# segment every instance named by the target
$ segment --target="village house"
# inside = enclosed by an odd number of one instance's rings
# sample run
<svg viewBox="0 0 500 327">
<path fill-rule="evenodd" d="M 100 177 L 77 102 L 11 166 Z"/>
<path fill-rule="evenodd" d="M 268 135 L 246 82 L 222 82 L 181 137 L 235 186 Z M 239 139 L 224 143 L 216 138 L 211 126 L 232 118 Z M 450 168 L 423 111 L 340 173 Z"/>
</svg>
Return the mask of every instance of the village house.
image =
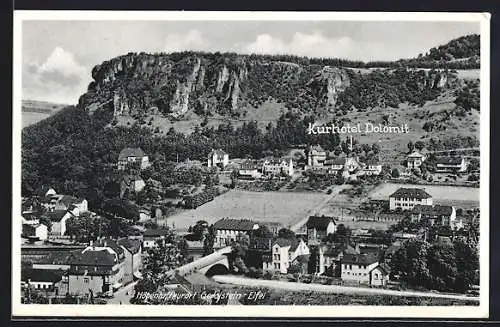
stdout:
<svg viewBox="0 0 500 327">
<path fill-rule="evenodd" d="M 329 234 L 334 234 L 336 230 L 336 223 L 333 217 L 323 216 L 310 216 L 306 223 L 307 231 L 307 245 L 316 244 L 320 244 L 323 239 Z"/>
<path fill-rule="evenodd" d="M 332 277 L 341 277 L 341 262 L 344 255 L 349 254 L 359 254 L 359 251 L 351 246 L 344 243 L 339 243 L 335 244 L 324 244 L 318 247 L 319 257 L 319 274 L 324 274 L 328 275 Z"/>
<path fill-rule="evenodd" d="M 363 169 L 363 173 L 366 175 L 374 175 L 379 176 L 382 171 L 382 164 L 377 161 L 373 160 L 369 160 L 365 162 Z"/>
<path fill-rule="evenodd" d="M 105 240 L 96 244 L 91 244 L 81 252 L 72 254 L 68 258 L 68 262 L 70 266 L 67 272 L 68 280 L 68 293 L 76 295 L 88 295 L 92 292 L 95 295 L 99 293 L 106 293 L 111 294 L 123 285 L 125 258 L 124 250 L 115 243 L 107 243 L 111 240 Z"/>
<path fill-rule="evenodd" d="M 426 156 L 418 151 L 417 149 L 407 156 L 407 168 L 411 169 L 420 167 L 425 160 L 426 160 Z"/>
<path fill-rule="evenodd" d="M 48 228 L 46 225 L 38 223 L 39 224 L 24 224 L 23 222 L 22 227 L 22 237 L 31 239 L 42 240 L 47 240 L 48 236 Z"/>
<path fill-rule="evenodd" d="M 142 237 L 142 248 L 145 249 L 150 249 L 156 247 L 160 245 L 165 245 L 165 239 L 168 234 L 169 234 L 169 230 L 165 228 L 157 228 L 155 229 L 148 229 L 143 232 Z"/>
<path fill-rule="evenodd" d="M 341 261 L 341 277 L 344 282 L 358 284 L 365 284 L 375 286 L 385 286 L 389 279 L 389 270 L 386 265 L 379 265 L 379 256 L 376 254 L 345 254 Z"/>
<path fill-rule="evenodd" d="M 214 243 L 214 247 L 222 247 L 227 246 L 231 244 L 231 242 L 236 241 L 238 234 L 242 233 L 250 236 L 251 232 L 259 228 L 259 224 L 253 221 L 244 219 L 239 220 L 235 219 L 224 218 L 212 224 L 216 233 L 216 237 Z"/>
<path fill-rule="evenodd" d="M 125 238 L 117 239 L 117 244 L 123 248 L 125 256 L 124 273 L 124 285 L 134 280 L 142 277 L 140 272 L 142 265 L 142 258 L 141 243 L 139 239 Z"/>
<path fill-rule="evenodd" d="M 88 201 L 85 199 L 67 195 L 54 194 L 56 195 L 51 195 L 46 197 L 42 199 L 41 204 L 45 208 L 50 211 L 59 210 L 68 210 L 72 207 L 77 207 L 80 212 L 84 212 L 88 211 Z"/>
<path fill-rule="evenodd" d="M 412 222 L 426 221 L 430 226 L 438 225 L 443 226 L 449 226 L 453 228 L 457 228 L 456 210 L 453 206 L 433 205 L 428 205 L 424 206 L 420 205 L 416 205 L 411 212 L 411 216 Z"/>
<path fill-rule="evenodd" d="M 301 239 L 291 239 L 277 238 L 272 243 L 271 254 L 263 257 L 263 271 L 270 271 L 274 272 L 276 271 L 284 274 L 288 273 L 288 270 L 293 263 L 300 257 L 309 255 L 310 253 L 309 249 L 305 242 Z"/>
<path fill-rule="evenodd" d="M 280 229 L 284 228 L 284 226 L 282 223 L 273 221 L 257 221 L 259 222 L 255 222 L 260 226 L 264 226 L 275 236 L 277 236 Z"/>
<path fill-rule="evenodd" d="M 29 268 L 21 269 L 21 286 L 23 289 L 29 286 L 31 290 L 44 293 L 47 295 L 64 295 L 66 292 L 66 285 L 64 282 L 64 277 L 65 271 L 53 270 L 37 269 Z"/>
<path fill-rule="evenodd" d="M 238 174 L 240 178 L 246 178 L 253 179 L 260 178 L 262 175 L 260 171 L 259 170 L 259 165 L 251 161 L 246 161 L 241 164 L 239 169 Z"/>
<path fill-rule="evenodd" d="M 41 217 L 47 218 L 51 221 L 50 234 L 56 236 L 61 236 L 65 235 L 66 231 L 66 223 L 69 218 L 74 217 L 80 217 L 80 212 L 78 207 L 72 207 L 67 210 L 56 210 L 43 213 Z"/>
<path fill-rule="evenodd" d="M 149 157 L 145 154 L 141 148 L 123 148 L 119 154 L 117 166 L 119 170 L 124 170 L 130 164 L 138 164 L 138 168 L 141 170 L 148 168 L 150 166 Z"/>
<path fill-rule="evenodd" d="M 265 160 L 263 164 L 262 169 L 263 174 L 268 175 L 273 175 L 277 176 L 283 174 L 288 175 L 286 176 L 291 176 L 295 173 L 294 172 L 293 162 L 291 158 L 288 161 L 283 159 L 269 159 Z"/>
<path fill-rule="evenodd" d="M 418 205 L 429 206 L 433 204 L 432 196 L 427 193 L 424 189 L 412 188 L 400 188 L 389 196 L 389 210 L 395 210 L 400 207 L 403 210 L 411 210 L 414 206 Z"/>
<path fill-rule="evenodd" d="M 217 167 L 222 168 L 226 167 L 229 163 L 229 156 L 226 152 L 221 149 L 216 150 L 212 149 L 208 156 L 208 158 L 207 163 L 209 168 L 212 167 Z"/>
<path fill-rule="evenodd" d="M 461 173 L 466 172 L 467 168 L 467 163 L 464 157 L 437 157 L 436 160 L 436 172 L 439 173 Z"/>
<path fill-rule="evenodd" d="M 309 149 L 307 156 L 308 158 L 308 165 L 309 167 L 318 166 L 323 166 L 324 162 L 327 158 L 327 154 L 325 150 L 319 145 L 314 145 L 316 146 L 310 146 Z"/>
<path fill-rule="evenodd" d="M 122 177 L 120 184 L 120 199 L 121 197 L 122 199 L 126 192 L 132 193 L 137 193 L 143 190 L 145 186 L 146 185 L 144 181 L 140 176 L 136 175 L 129 175 L 127 174 Z"/>
</svg>

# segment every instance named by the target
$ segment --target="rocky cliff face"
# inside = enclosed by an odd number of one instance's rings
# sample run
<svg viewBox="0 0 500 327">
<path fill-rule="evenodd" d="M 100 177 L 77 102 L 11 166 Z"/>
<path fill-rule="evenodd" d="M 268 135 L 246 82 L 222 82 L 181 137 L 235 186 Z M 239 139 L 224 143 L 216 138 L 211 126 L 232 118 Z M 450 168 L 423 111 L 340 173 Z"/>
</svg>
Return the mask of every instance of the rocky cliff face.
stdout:
<svg viewBox="0 0 500 327">
<path fill-rule="evenodd" d="M 339 96 L 348 89 L 354 87 L 352 79 L 355 73 L 358 80 L 363 77 L 349 69 L 327 65 L 278 61 L 269 57 L 249 56 L 230 54 L 182 53 L 166 54 L 135 54 L 131 53 L 105 62 L 95 67 L 92 71 L 93 82 L 89 85 L 88 92 L 81 97 L 79 106 L 86 108 L 93 104 L 110 102 L 114 115 L 128 115 L 133 116 L 157 112 L 180 120 L 189 113 L 193 112 L 199 115 L 212 114 L 238 116 L 272 99 L 287 108 L 294 108 L 305 113 L 326 110 L 334 112 L 340 104 Z M 435 70 L 426 72 L 422 70 L 417 73 L 415 82 L 422 89 L 446 88 L 453 84 L 454 80 L 449 73 Z"/>
</svg>

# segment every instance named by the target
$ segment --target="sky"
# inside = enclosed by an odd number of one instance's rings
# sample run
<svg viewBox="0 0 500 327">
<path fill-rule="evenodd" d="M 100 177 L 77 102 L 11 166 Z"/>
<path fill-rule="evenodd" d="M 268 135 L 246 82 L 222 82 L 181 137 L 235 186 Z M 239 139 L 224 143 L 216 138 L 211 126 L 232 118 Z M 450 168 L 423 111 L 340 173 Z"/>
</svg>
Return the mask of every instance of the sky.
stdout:
<svg viewBox="0 0 500 327">
<path fill-rule="evenodd" d="M 479 22 L 396 22 L 324 21 L 92 21 L 31 21 L 22 22 L 22 98 L 68 104 L 76 104 L 80 95 L 84 93 L 91 80 L 91 68 L 104 61 L 129 52 L 171 52 L 189 50 L 247 53 L 286 54 L 314 57 L 327 57 L 366 61 L 381 60 L 387 61 L 415 57 L 420 53 L 426 53 L 430 48 L 446 43 L 454 38 L 480 32 Z"/>
</svg>

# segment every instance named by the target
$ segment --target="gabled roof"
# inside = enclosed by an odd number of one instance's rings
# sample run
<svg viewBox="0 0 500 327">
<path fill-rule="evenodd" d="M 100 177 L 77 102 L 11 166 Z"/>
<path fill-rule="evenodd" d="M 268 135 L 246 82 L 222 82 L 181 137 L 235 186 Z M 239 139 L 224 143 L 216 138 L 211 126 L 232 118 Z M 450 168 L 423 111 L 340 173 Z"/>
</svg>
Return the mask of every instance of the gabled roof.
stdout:
<svg viewBox="0 0 500 327">
<path fill-rule="evenodd" d="M 359 254 L 359 253 L 356 249 L 351 246 L 344 243 L 337 243 L 329 246 L 325 246 L 323 252 L 325 256 L 330 257 L 336 257 L 341 254 L 345 255 L 348 254 Z"/>
<path fill-rule="evenodd" d="M 253 230 L 255 225 L 259 225 L 255 222 L 250 220 L 244 219 L 239 220 L 235 219 L 224 218 L 213 224 L 214 229 L 223 230 L 247 231 L 249 231 Z"/>
<path fill-rule="evenodd" d="M 108 247 L 110 248 L 118 254 L 118 256 L 120 256 L 124 254 L 124 250 L 116 243 L 118 242 L 114 240 L 109 238 L 104 238 L 93 242 L 93 246 L 100 247 Z"/>
<path fill-rule="evenodd" d="M 399 188 L 399 189 L 394 192 L 394 193 L 390 195 L 390 197 L 401 198 L 415 198 L 419 200 L 424 199 L 431 198 L 433 197 L 424 190 L 425 189 L 411 188 Z"/>
<path fill-rule="evenodd" d="M 318 230 L 326 230 L 331 221 L 335 224 L 333 217 L 323 216 L 310 216 L 306 224 L 307 228 L 314 228 Z"/>
<path fill-rule="evenodd" d="M 391 271 L 390 266 L 385 263 L 382 263 L 378 265 L 371 270 L 377 269 L 377 268 L 381 270 L 384 274 L 388 275 Z"/>
<path fill-rule="evenodd" d="M 418 151 L 414 151 L 406 157 L 411 158 L 419 158 L 426 157 Z"/>
<path fill-rule="evenodd" d="M 169 231 L 168 229 L 162 228 L 158 228 L 154 229 L 148 229 L 144 231 L 143 236 L 146 237 L 160 237 L 168 235 Z"/>
<path fill-rule="evenodd" d="M 117 241 L 118 245 L 122 246 L 130 252 L 130 253 L 135 254 L 139 252 L 141 245 L 140 241 L 136 239 L 124 238 L 122 238 Z"/>
<path fill-rule="evenodd" d="M 451 165 L 461 165 L 464 159 L 460 157 L 437 157 L 436 160 L 436 164 Z"/>
<path fill-rule="evenodd" d="M 372 253 L 366 253 L 364 254 L 344 254 L 343 258 L 342 259 L 342 263 L 352 264 L 363 265 L 369 265 L 378 262 L 378 256 Z"/>
<path fill-rule="evenodd" d="M 100 250 L 98 251 L 88 251 L 77 253 L 72 253 L 68 258 L 68 264 L 75 266 L 113 266 L 115 263 L 115 256 L 107 250 Z"/>
<path fill-rule="evenodd" d="M 412 209 L 412 213 L 426 215 L 433 215 L 442 216 L 440 215 L 450 216 L 453 212 L 453 207 L 451 206 L 447 206 L 439 205 L 427 206 L 417 205 Z"/>
<path fill-rule="evenodd" d="M 55 211 L 51 211 L 43 213 L 42 217 L 46 217 L 50 219 L 50 221 L 54 222 L 58 222 L 69 212 L 66 210 L 53 210 Z"/>
<path fill-rule="evenodd" d="M 59 270 L 37 269 L 28 268 L 21 270 L 21 280 L 26 281 L 30 280 L 32 282 L 51 282 L 56 283 L 62 280 L 62 275 L 63 277 L 64 272 L 63 270 Z"/>
<path fill-rule="evenodd" d="M 143 157 L 146 155 L 145 154 L 141 148 L 127 148 L 129 147 L 122 149 L 119 155 L 118 160 L 125 160 L 129 157 Z"/>
</svg>

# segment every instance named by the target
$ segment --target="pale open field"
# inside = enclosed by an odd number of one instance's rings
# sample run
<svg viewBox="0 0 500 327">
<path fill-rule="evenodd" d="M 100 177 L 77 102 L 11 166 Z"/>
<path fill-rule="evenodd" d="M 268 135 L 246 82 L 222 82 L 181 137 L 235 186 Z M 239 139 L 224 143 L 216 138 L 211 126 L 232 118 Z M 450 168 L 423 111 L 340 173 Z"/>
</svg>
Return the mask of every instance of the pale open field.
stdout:
<svg viewBox="0 0 500 327">
<path fill-rule="evenodd" d="M 22 126 L 23 128 L 31 125 L 51 116 L 51 114 L 42 113 L 36 112 L 22 112 Z"/>
<path fill-rule="evenodd" d="M 371 199 L 382 200 L 388 200 L 389 195 L 401 187 L 408 188 L 421 188 L 423 189 L 432 196 L 435 204 L 450 205 L 452 204 L 461 207 L 474 207 L 479 206 L 479 188 L 452 186 L 417 185 L 411 184 L 407 184 L 385 183 L 374 189 L 370 194 Z"/>
<path fill-rule="evenodd" d="M 281 222 L 285 227 L 304 218 L 323 201 L 326 199 L 327 195 L 319 193 L 272 192 L 250 192 L 238 190 L 232 190 L 193 210 L 187 210 L 167 218 L 167 224 L 171 226 L 174 222 L 177 230 L 184 231 L 190 226 L 194 225 L 198 220 L 204 220 L 211 224 L 222 218 L 249 219 L 260 221 L 272 221 Z"/>
</svg>

